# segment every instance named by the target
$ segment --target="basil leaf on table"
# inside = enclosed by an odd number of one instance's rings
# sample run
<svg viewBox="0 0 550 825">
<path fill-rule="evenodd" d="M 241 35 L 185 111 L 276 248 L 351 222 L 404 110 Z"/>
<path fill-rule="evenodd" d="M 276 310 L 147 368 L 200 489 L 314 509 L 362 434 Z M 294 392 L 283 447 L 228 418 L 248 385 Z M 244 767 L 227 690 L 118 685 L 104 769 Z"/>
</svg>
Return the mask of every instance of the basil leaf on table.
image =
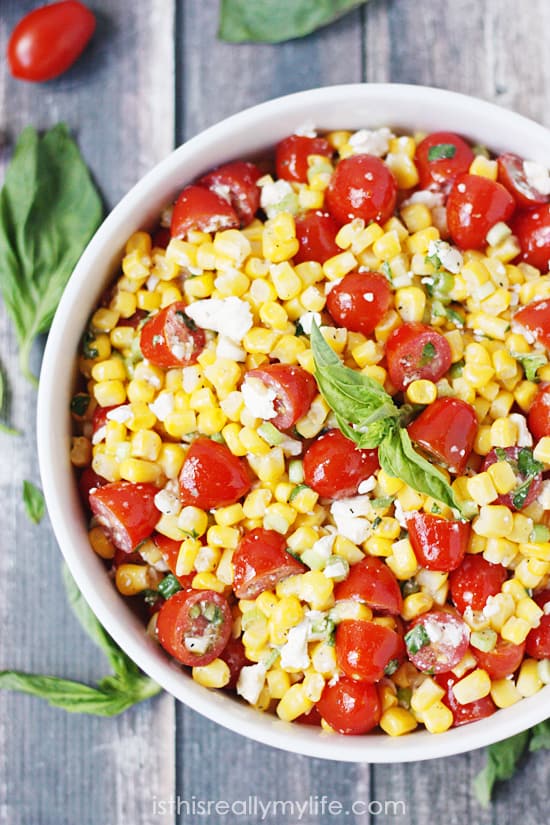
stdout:
<svg viewBox="0 0 550 825">
<path fill-rule="evenodd" d="M 476 797 L 482 805 L 487 806 L 491 799 L 493 789 L 496 782 L 510 779 L 514 773 L 518 764 L 526 749 L 530 735 L 530 731 L 524 731 L 512 737 L 491 745 L 487 751 L 487 764 L 474 780 L 473 786 Z"/>
<path fill-rule="evenodd" d="M 218 36 L 223 40 L 231 42 L 241 42 L 245 41 L 274 43 L 304 36 L 330 23 L 363 4 L 368 0 L 253 0 L 221 0 L 220 22 Z"/>
<path fill-rule="evenodd" d="M 5 383 L 4 374 L 0 368 L 0 415 L 2 415 L 5 401 Z M 18 431 L 7 424 L 3 422 L 0 422 L 0 431 L 8 435 L 19 435 Z"/>
<path fill-rule="evenodd" d="M 23 491 L 22 495 L 26 513 L 29 519 L 35 524 L 39 524 L 43 517 L 45 512 L 45 503 L 42 491 L 31 482 L 25 480 L 23 483 Z"/>
<path fill-rule="evenodd" d="M 531 739 L 529 745 L 529 751 L 533 752 L 542 749 L 550 749 L 550 720 L 546 720 L 538 724 L 531 729 Z"/>
<path fill-rule="evenodd" d="M 87 168 L 65 124 L 59 123 L 40 137 L 34 128 L 28 127 L 21 134 L 6 173 L 4 185 L 0 193 L 0 288 L 6 308 L 14 323 L 20 350 L 20 363 L 23 374 L 33 383 L 38 383 L 29 368 L 30 349 L 35 338 L 48 330 L 65 286 L 75 265 L 102 218 L 101 201 Z"/>
</svg>

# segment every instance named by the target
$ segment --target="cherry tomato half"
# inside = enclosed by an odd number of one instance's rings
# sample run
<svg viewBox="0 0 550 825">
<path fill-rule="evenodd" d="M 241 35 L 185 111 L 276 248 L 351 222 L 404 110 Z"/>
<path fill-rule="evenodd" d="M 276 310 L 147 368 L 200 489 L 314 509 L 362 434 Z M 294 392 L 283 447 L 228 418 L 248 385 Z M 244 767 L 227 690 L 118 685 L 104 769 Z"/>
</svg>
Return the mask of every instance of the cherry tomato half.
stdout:
<svg viewBox="0 0 550 825">
<path fill-rule="evenodd" d="M 197 185 L 189 185 L 182 190 L 174 205 L 171 223 L 171 237 L 185 238 L 189 231 L 196 230 L 207 232 L 214 232 L 225 229 L 238 228 L 240 224 L 238 216 L 232 205 L 225 199 L 210 189 Z"/>
<path fill-rule="evenodd" d="M 374 683 L 382 679 L 389 663 L 396 660 L 400 663 L 405 654 L 405 647 L 402 637 L 393 630 L 387 627 L 370 621 L 358 620 L 345 620 L 339 624 L 336 633 L 336 656 L 338 665 L 346 675 L 353 679 Z"/>
<path fill-rule="evenodd" d="M 425 379 L 436 382 L 443 377 L 450 367 L 452 358 L 450 346 L 446 338 L 434 329 L 424 324 L 417 322 L 410 322 L 402 325 L 393 331 L 386 343 L 386 352 L 389 376 L 392 383 L 398 390 L 403 390 L 413 381 L 420 379 Z"/>
<path fill-rule="evenodd" d="M 352 331 L 370 335 L 393 304 L 393 297 L 391 289 L 386 278 L 381 274 L 369 272 L 353 272 L 346 275 L 343 280 L 330 290 L 327 299 L 327 308 L 337 325 Z"/>
<path fill-rule="evenodd" d="M 376 686 L 370 683 L 360 682 L 341 676 L 335 684 L 326 684 L 322 694 L 316 706 L 322 717 L 333 729 L 342 734 L 357 735 L 366 733 L 372 729 L 378 724 L 381 714 L 381 704 Z"/>
<path fill-rule="evenodd" d="M 542 473 L 537 473 L 533 476 L 529 476 L 519 471 L 518 462 L 522 450 L 527 449 L 530 456 L 532 452 L 527 448 L 523 448 L 516 446 L 504 448 L 497 448 L 497 451 L 493 450 L 486 456 L 481 469 L 482 472 L 486 471 L 491 465 L 497 462 L 505 456 L 505 460 L 512 465 L 517 479 L 517 487 L 508 494 L 498 496 L 493 503 L 505 505 L 512 510 L 521 510 L 528 506 L 535 500 L 540 492 L 542 484 Z M 531 477 L 531 482 L 526 491 L 523 488 L 523 484 Z"/>
<path fill-rule="evenodd" d="M 529 182 L 524 166 L 524 160 L 520 157 L 512 153 L 504 153 L 497 158 L 498 168 L 498 180 L 513 196 L 519 207 L 526 208 L 534 207 L 548 202 L 549 196 L 542 193 Z"/>
<path fill-rule="evenodd" d="M 455 676 L 451 671 L 447 673 L 438 674 L 433 678 L 437 684 L 446 691 L 441 701 L 451 710 L 453 717 L 453 726 L 457 727 L 492 715 L 497 709 L 490 695 L 466 704 L 460 704 L 455 697 L 452 688 L 462 677 Z"/>
<path fill-rule="evenodd" d="M 511 224 L 512 231 L 518 238 L 522 252 L 520 259 L 540 269 L 543 274 L 547 273 L 550 268 L 550 203 L 529 211 L 519 213 Z"/>
<path fill-rule="evenodd" d="M 528 425 L 529 429 L 536 441 L 546 436 L 550 436 L 550 384 L 545 384 L 539 388 L 538 392 L 529 410 L 528 417 Z M 550 304 L 549 306 L 549 314 L 550 312 Z"/>
<path fill-rule="evenodd" d="M 464 174 L 457 177 L 451 189 L 447 202 L 447 223 L 452 240 L 460 249 L 484 249 L 487 244 L 487 234 L 494 225 L 500 222 L 506 222 L 511 218 L 515 208 L 514 198 L 502 184 L 478 175 Z"/>
<path fill-rule="evenodd" d="M 550 300 L 544 299 L 529 304 L 517 312 L 514 316 L 514 325 L 519 324 L 535 336 L 536 340 L 543 344 L 548 349 L 550 349 Z"/>
<path fill-rule="evenodd" d="M 450 132 L 437 132 L 429 135 L 421 141 L 416 148 L 415 161 L 418 170 L 420 188 L 441 191 L 446 193 L 457 175 L 467 172 L 474 158 L 474 153 L 468 144 L 459 136 Z"/>
<path fill-rule="evenodd" d="M 386 165 L 377 157 L 366 154 L 359 154 L 340 161 L 333 174 L 326 195 L 326 205 L 329 211 L 340 224 L 344 224 L 355 218 L 361 218 L 367 223 L 374 221 L 381 224 L 385 223 L 392 215 L 396 204 L 397 184 L 393 175 Z"/>
<path fill-rule="evenodd" d="M 307 261 L 315 261 L 322 264 L 328 259 L 342 252 L 341 248 L 335 242 L 336 235 L 339 229 L 339 225 L 329 213 L 321 211 L 310 211 L 296 218 L 295 223 L 296 236 L 300 244 L 298 251 L 294 256 L 294 263 L 298 264 Z"/>
<path fill-rule="evenodd" d="M 379 467 L 377 449 L 359 449 L 337 429 L 331 429 L 317 438 L 306 451 L 303 462 L 305 483 L 323 497 L 336 499 L 356 495 L 359 484 L 370 477 Z"/>
<path fill-rule="evenodd" d="M 464 656 L 468 647 L 470 632 L 468 627 L 462 619 L 450 612 L 434 610 L 424 614 L 412 622 L 408 631 L 405 636 L 408 657 L 419 670 L 437 673 L 446 672 L 453 669 Z"/>
<path fill-rule="evenodd" d="M 477 416 L 473 407 L 459 398 L 441 397 L 425 408 L 419 416 L 408 426 L 408 433 L 414 442 L 438 461 L 446 465 L 451 472 L 462 475 L 464 471 L 473 448 L 478 428 Z"/>
<path fill-rule="evenodd" d="M 470 537 L 470 526 L 469 522 L 447 520 L 434 515 L 422 512 L 413 512 L 407 522 L 410 540 L 416 557 L 420 565 L 430 570 L 445 572 L 457 569 L 464 558 Z"/>
<path fill-rule="evenodd" d="M 251 483 L 246 464 L 239 458 L 233 455 L 227 447 L 206 437 L 200 437 L 192 443 L 184 462 L 179 477 L 180 499 L 183 506 L 194 505 L 206 510 L 229 505 L 235 503 L 250 490 Z"/>
<path fill-rule="evenodd" d="M 528 635 L 526 641 L 526 653 L 536 659 L 541 659 L 550 658 L 550 613 L 546 613 L 541 617 L 539 626 L 531 630 Z M 540 608 L 545 609 L 545 605 L 550 602 L 550 588 L 533 595 L 534 600 Z"/>
<path fill-rule="evenodd" d="M 151 538 L 153 542 L 161 553 L 164 560 L 168 566 L 171 572 L 177 579 L 181 586 L 185 589 L 191 588 L 195 572 L 179 576 L 176 573 L 177 561 L 181 547 L 182 542 L 174 540 L 160 533 L 154 532 Z"/>
<path fill-rule="evenodd" d="M 488 598 L 500 593 L 502 585 L 507 578 L 507 570 L 503 565 L 491 563 L 484 559 L 482 555 L 476 555 L 468 554 L 464 559 L 459 567 L 451 573 L 449 578 L 451 599 L 462 615 L 468 607 L 477 612 L 484 608 Z"/>
<path fill-rule="evenodd" d="M 48 81 L 62 74 L 73 64 L 83 51 L 94 32 L 96 23 L 93 13 L 84 5 L 76 0 L 64 0 L 34 10 L 22 18 L 13 30 L 8 43 L 7 56 L 11 74 L 18 79 L 36 82 Z"/>
<path fill-rule="evenodd" d="M 287 430 L 306 414 L 317 393 L 317 385 L 314 377 L 300 366 L 278 363 L 275 363 L 249 371 L 245 376 L 257 378 L 277 394 L 273 402 L 277 415 L 269 421 L 280 430 Z"/>
<path fill-rule="evenodd" d="M 94 436 L 100 429 L 106 425 L 107 421 L 107 415 L 111 410 L 116 409 L 117 405 L 112 405 L 105 407 L 97 406 L 93 413 L 92 420 L 92 430 Z"/>
<path fill-rule="evenodd" d="M 274 588 L 277 583 L 288 576 L 303 573 L 306 568 L 286 551 L 286 542 L 284 537 L 276 531 L 256 528 L 242 538 L 237 549 L 234 554 L 233 561 L 235 571 L 233 589 L 238 599 L 254 599 L 263 591 Z"/>
<path fill-rule="evenodd" d="M 250 224 L 259 208 L 260 202 L 260 190 L 256 182 L 262 175 L 261 170 L 253 163 L 242 161 L 234 161 L 218 167 L 202 177 L 197 181 L 197 185 L 206 187 L 230 203 L 237 215 L 242 227 Z"/>
<path fill-rule="evenodd" d="M 115 546 L 125 552 L 130 553 L 142 541 L 150 536 L 160 517 L 160 513 L 153 500 L 159 489 L 150 483 L 133 483 L 125 481 L 115 481 L 91 490 L 89 496 L 90 508 L 109 536 Z"/>
<path fill-rule="evenodd" d="M 309 155 L 320 155 L 331 158 L 333 151 L 328 142 L 323 138 L 315 138 L 299 135 L 291 135 L 277 144 L 275 155 L 276 173 L 278 178 L 303 183 L 307 183 L 308 159 Z"/>
<path fill-rule="evenodd" d="M 516 671 L 520 665 L 523 659 L 525 650 L 525 642 L 518 645 L 506 641 L 499 637 L 493 650 L 486 652 L 480 650 L 472 646 L 471 650 L 479 666 L 486 671 L 492 679 L 497 680 L 502 679 L 510 675 Z"/>
<path fill-rule="evenodd" d="M 403 603 L 402 596 L 397 580 L 387 565 L 379 558 L 368 556 L 357 563 L 351 566 L 348 577 L 336 585 L 334 595 L 336 601 L 349 599 L 365 603 L 374 610 L 395 615 L 400 615 Z"/>
<path fill-rule="evenodd" d="M 180 300 L 165 307 L 147 321 L 141 330 L 140 343 L 141 352 L 145 358 L 155 365 L 167 369 L 173 367 L 180 367 L 195 363 L 205 344 L 205 334 L 203 330 L 197 328 L 185 312 L 186 304 Z"/>
<path fill-rule="evenodd" d="M 160 609 L 156 626 L 159 643 L 176 659 L 187 666 L 204 666 L 218 657 L 225 647 L 231 634 L 232 618 L 230 608 L 226 598 L 217 592 L 208 590 L 182 590 L 170 597 Z"/>
</svg>

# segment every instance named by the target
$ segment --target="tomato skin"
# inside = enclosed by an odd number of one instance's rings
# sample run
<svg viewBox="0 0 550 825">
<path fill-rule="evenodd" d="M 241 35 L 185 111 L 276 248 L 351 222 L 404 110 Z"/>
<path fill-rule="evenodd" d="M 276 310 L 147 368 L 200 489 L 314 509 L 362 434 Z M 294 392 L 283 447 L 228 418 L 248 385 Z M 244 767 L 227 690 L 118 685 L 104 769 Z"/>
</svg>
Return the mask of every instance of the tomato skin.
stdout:
<svg viewBox="0 0 550 825">
<path fill-rule="evenodd" d="M 89 496 L 92 489 L 103 486 L 108 483 L 106 479 L 96 473 L 91 467 L 87 467 L 83 471 L 78 480 L 78 486 L 80 495 L 82 502 L 87 509 L 89 509 Z"/>
<path fill-rule="evenodd" d="M 152 484 L 142 483 L 135 484 L 125 481 L 115 481 L 90 490 L 89 501 L 92 512 L 106 531 L 115 546 L 127 553 L 131 553 L 139 543 L 150 536 L 161 515 L 154 503 L 154 498 L 159 489 Z"/>
<path fill-rule="evenodd" d="M 182 301 L 178 301 L 163 308 L 149 320 L 145 323 L 141 331 L 140 346 L 143 356 L 155 365 L 166 369 L 185 366 L 195 363 L 205 344 L 205 334 L 202 329 L 194 328 L 191 319 L 188 319 L 185 313 L 186 304 Z"/>
<path fill-rule="evenodd" d="M 182 542 L 174 540 L 160 533 L 155 532 L 152 536 L 152 540 L 162 554 L 164 560 L 168 566 L 171 573 L 176 577 L 182 588 L 187 589 L 192 588 L 192 581 L 196 573 L 194 572 L 180 576 L 176 575 L 176 569 L 177 561 Z"/>
<path fill-rule="evenodd" d="M 520 259 L 538 268 L 544 275 L 550 268 L 550 203 L 528 211 L 518 213 L 511 225 L 512 231 L 518 238 L 522 251 Z"/>
<path fill-rule="evenodd" d="M 498 180 L 512 195 L 519 206 L 527 209 L 548 202 L 549 196 L 542 193 L 529 184 L 523 167 L 524 162 L 522 158 L 512 153 L 504 153 L 497 158 L 498 170 Z"/>
<path fill-rule="evenodd" d="M 391 382 L 399 390 L 404 390 L 413 380 L 424 379 L 436 382 L 443 377 L 450 367 L 452 358 L 450 346 L 446 338 L 434 329 L 419 322 L 408 322 L 395 329 L 389 337 L 386 343 L 386 356 L 388 363 L 388 371 Z"/>
<path fill-rule="evenodd" d="M 293 721 L 297 723 L 308 726 L 320 726 L 321 724 L 322 718 L 316 705 L 315 704 L 309 712 L 298 717 Z"/>
<path fill-rule="evenodd" d="M 454 182 L 447 201 L 447 223 L 452 240 L 461 249 L 484 249 L 487 245 L 486 237 L 488 232 L 496 223 L 509 221 L 515 209 L 515 200 L 502 184 L 477 175 L 461 174 Z"/>
<path fill-rule="evenodd" d="M 401 591 L 396 578 L 387 565 L 380 558 L 368 556 L 351 566 L 348 577 L 343 581 L 338 583 L 334 590 L 334 597 L 336 601 L 349 599 L 365 603 L 374 610 L 390 614 L 397 615 L 401 613 L 403 602 Z"/>
<path fill-rule="evenodd" d="M 230 608 L 226 598 L 217 592 L 208 590 L 181 590 L 170 597 L 160 608 L 156 625 L 158 640 L 167 652 L 184 665 L 191 666 L 203 666 L 217 658 L 228 642 L 232 627 L 232 618 Z M 185 640 L 189 637 L 202 637 L 212 624 L 203 614 L 194 619 L 190 614 L 192 608 L 203 603 L 215 606 L 221 613 L 217 635 L 213 636 L 210 649 L 203 653 L 194 653 L 186 647 Z"/>
<path fill-rule="evenodd" d="M 16 78 L 33 82 L 43 82 L 56 78 L 67 70 L 81 54 L 94 32 L 96 24 L 95 16 L 86 6 L 76 0 L 64 0 L 34 10 L 22 18 L 13 30 L 8 43 L 7 58 L 11 73 Z"/>
<path fill-rule="evenodd" d="M 310 407 L 313 400 L 317 394 L 317 385 L 314 377 L 300 366 L 278 363 L 274 363 L 247 372 L 245 377 L 250 376 L 260 380 L 277 393 L 274 404 L 277 415 L 269 420 L 272 425 L 281 430 L 287 430 L 306 414 Z"/>
<path fill-rule="evenodd" d="M 546 613 L 541 617 L 539 626 L 531 630 L 528 635 L 526 641 L 526 653 L 530 656 L 536 659 L 541 659 L 550 658 L 550 613 Z M 533 595 L 533 598 L 540 608 L 544 609 L 546 604 L 550 601 L 550 588 Z"/>
<path fill-rule="evenodd" d="M 316 706 L 323 719 L 338 733 L 350 735 L 358 735 L 366 733 L 373 729 L 379 722 L 381 714 L 381 704 L 376 686 L 369 683 L 355 681 L 346 677 L 341 677 L 334 685 L 326 684 L 320 699 Z"/>
<path fill-rule="evenodd" d="M 341 248 L 335 242 L 336 235 L 339 229 L 339 225 L 329 213 L 318 210 L 305 213 L 295 218 L 296 236 L 300 244 L 299 250 L 294 257 L 294 263 L 298 264 L 307 261 L 316 261 L 322 264 L 328 259 L 342 252 Z"/>
<path fill-rule="evenodd" d="M 437 684 L 447 692 L 441 701 L 451 710 L 453 717 L 453 727 L 457 727 L 492 715 L 497 709 L 490 695 L 474 701 L 461 705 L 455 698 L 452 688 L 460 679 L 451 672 L 438 674 L 433 678 Z"/>
<path fill-rule="evenodd" d="M 514 511 L 522 510 L 535 501 L 541 491 L 542 483 L 542 473 L 537 473 L 532 479 L 528 492 L 522 505 L 520 508 L 516 507 L 513 500 L 514 491 L 508 494 L 498 496 L 493 503 L 505 505 Z M 481 471 L 486 471 L 491 465 L 499 460 L 495 450 L 491 450 L 484 460 Z M 522 448 L 516 446 L 503 448 L 508 460 L 516 461 Z M 519 484 L 526 480 L 526 476 L 516 471 L 516 475 Z"/>
<path fill-rule="evenodd" d="M 486 670 L 491 679 L 498 680 L 510 675 L 516 671 L 520 665 L 523 659 L 526 646 L 524 642 L 519 645 L 506 641 L 499 637 L 495 647 L 492 651 L 486 652 L 480 650 L 473 647 L 471 649 L 474 656 L 480 668 Z"/>
<path fill-rule="evenodd" d="M 431 570 L 446 572 L 454 570 L 460 565 L 464 558 L 468 544 L 471 530 L 469 522 L 447 520 L 431 514 L 420 512 L 413 512 L 407 522 L 409 536 L 415 555 L 421 566 Z"/>
<path fill-rule="evenodd" d="M 468 607 L 475 611 L 479 611 L 483 609 L 489 597 L 497 595 L 501 591 L 502 585 L 508 576 L 506 568 L 502 565 L 490 563 L 480 555 L 474 555 L 468 554 L 464 559 L 459 567 L 451 573 L 449 578 L 451 599 L 462 615 Z"/>
<path fill-rule="evenodd" d="M 464 621 L 453 613 L 440 610 L 432 610 L 415 619 L 409 626 L 409 631 L 419 625 L 423 626 L 429 637 L 431 629 L 434 635 L 441 634 L 439 638 L 423 646 L 415 653 L 407 650 L 408 657 L 419 670 L 440 673 L 450 671 L 458 664 L 465 654 L 468 647 L 470 632 L 468 627 Z"/>
<path fill-rule="evenodd" d="M 241 669 L 245 666 L 252 664 L 246 656 L 244 646 L 240 638 L 235 638 L 231 637 L 222 651 L 218 656 L 228 665 L 230 672 L 230 680 L 224 689 L 231 690 L 235 690 Z"/>
<path fill-rule="evenodd" d="M 346 675 L 353 679 L 373 683 L 378 681 L 384 677 L 386 668 L 390 661 L 397 659 L 401 661 L 405 654 L 405 647 L 402 637 L 392 629 L 373 622 L 361 620 L 345 620 L 339 624 L 336 633 L 336 656 L 338 665 Z"/>
<path fill-rule="evenodd" d="M 395 208 L 397 193 L 397 184 L 393 175 L 386 165 L 377 157 L 366 154 L 360 154 L 341 160 L 336 167 L 327 190 L 325 203 L 328 210 L 340 224 L 344 224 L 355 218 L 361 218 L 367 223 L 374 221 L 383 225 L 392 215 Z"/>
<path fill-rule="evenodd" d="M 464 400 L 448 397 L 441 397 L 425 408 L 419 416 L 408 426 L 408 432 L 412 440 L 437 460 L 446 465 L 450 471 L 461 475 L 464 471 L 473 448 L 478 428 L 478 421 L 474 408 Z"/>
<path fill-rule="evenodd" d="M 421 189 L 428 189 L 447 192 L 452 183 L 458 174 L 467 172 L 474 158 L 474 153 L 468 144 L 460 137 L 454 133 L 448 132 L 437 132 L 429 135 L 418 144 L 415 155 L 415 161 L 419 175 L 419 185 Z M 441 144 L 449 144 L 455 146 L 455 152 L 452 158 L 442 158 L 429 161 L 428 157 L 430 149 Z"/>
<path fill-rule="evenodd" d="M 233 161 L 216 168 L 199 179 L 197 185 L 206 187 L 229 202 L 235 211 L 243 227 L 251 223 L 260 205 L 260 190 L 256 182 L 262 175 L 261 170 L 253 163 L 242 161 Z"/>
<path fill-rule="evenodd" d="M 227 447 L 206 437 L 200 437 L 192 443 L 184 462 L 179 477 L 180 499 L 183 506 L 192 505 L 208 510 L 235 503 L 250 490 L 251 484 L 250 477 L 245 464 L 241 459 L 233 455 Z"/>
<path fill-rule="evenodd" d="M 544 299 L 529 304 L 517 312 L 514 316 L 514 320 L 515 324 L 519 324 L 534 334 L 535 338 L 548 349 L 550 349 L 550 300 Z"/>
<path fill-rule="evenodd" d="M 527 418 L 529 429 L 536 441 L 540 440 L 542 437 L 550 435 L 550 384 L 545 384 L 539 388 L 538 392 L 529 410 Z"/>
<path fill-rule="evenodd" d="M 254 599 L 265 590 L 274 588 L 277 583 L 288 576 L 305 572 L 305 567 L 286 551 L 286 542 L 284 537 L 275 531 L 261 528 L 256 528 L 245 535 L 241 540 L 238 547 L 233 556 L 233 562 L 235 571 L 233 589 L 238 599 Z"/>
<path fill-rule="evenodd" d="M 284 139 L 277 144 L 275 154 L 276 173 L 278 178 L 296 182 L 307 183 L 308 164 L 307 159 L 309 155 L 322 155 L 326 157 L 332 157 L 333 151 L 328 142 L 323 138 L 315 138 L 294 134 Z"/>
<path fill-rule="evenodd" d="M 331 429 L 317 438 L 310 446 L 306 452 L 303 460 L 305 483 L 312 488 L 323 497 L 337 499 L 356 495 L 359 484 L 371 476 L 379 467 L 377 450 L 358 449 L 354 443 L 343 435 L 339 429 Z"/>
<path fill-rule="evenodd" d="M 171 223 L 171 236 L 177 238 L 185 238 L 190 230 L 197 230 L 207 232 L 212 232 L 225 229 L 238 228 L 240 224 L 237 214 L 230 203 L 210 189 L 197 185 L 189 185 L 182 190 L 174 204 Z"/>
<path fill-rule="evenodd" d="M 363 273 L 353 272 L 347 274 L 340 283 L 331 289 L 327 297 L 327 309 L 337 325 L 352 331 L 370 335 L 393 304 L 393 294 L 386 278 L 382 274 L 367 272 Z"/>
</svg>

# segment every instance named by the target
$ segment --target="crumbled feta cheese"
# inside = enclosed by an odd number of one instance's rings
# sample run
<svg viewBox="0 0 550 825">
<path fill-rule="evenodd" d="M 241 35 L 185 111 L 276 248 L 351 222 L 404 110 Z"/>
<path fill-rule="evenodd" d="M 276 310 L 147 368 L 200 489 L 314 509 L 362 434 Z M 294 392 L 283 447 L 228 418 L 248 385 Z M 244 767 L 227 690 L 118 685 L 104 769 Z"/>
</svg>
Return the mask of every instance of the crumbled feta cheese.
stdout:
<svg viewBox="0 0 550 825">
<path fill-rule="evenodd" d="M 489 596 L 484 607 L 482 611 L 484 617 L 488 619 L 495 616 L 499 615 L 500 611 L 500 607 L 498 603 L 493 596 Z"/>
<path fill-rule="evenodd" d="M 162 391 L 154 400 L 154 401 L 148 404 L 149 409 L 153 412 L 157 419 L 162 422 L 173 412 L 175 402 L 173 393 L 166 391 Z"/>
<path fill-rule="evenodd" d="M 393 276 L 392 284 L 395 289 L 412 286 L 414 282 L 414 275 L 412 271 L 409 271 L 404 273 Z"/>
<path fill-rule="evenodd" d="M 266 667 L 261 661 L 254 665 L 242 667 L 237 682 L 236 689 L 238 694 L 251 704 L 255 704 L 258 700 L 265 683 Z"/>
<path fill-rule="evenodd" d="M 106 435 L 106 427 L 107 426 L 103 425 L 94 432 L 92 436 L 92 444 L 94 445 L 98 444 L 105 439 Z"/>
<path fill-rule="evenodd" d="M 429 638 L 432 643 L 440 641 L 443 635 L 443 627 L 435 620 L 428 618 L 422 623 L 425 630 Z"/>
<path fill-rule="evenodd" d="M 336 536 L 334 533 L 320 537 L 312 546 L 311 551 L 315 553 L 319 558 L 327 562 L 331 555 L 333 546 Z"/>
<path fill-rule="evenodd" d="M 271 179 L 261 186 L 261 198 L 260 202 L 262 208 L 266 213 L 268 217 L 273 217 L 277 214 L 279 205 L 287 198 L 295 196 L 294 190 L 289 182 L 283 179 L 275 181 Z"/>
<path fill-rule="evenodd" d="M 239 362 L 244 362 L 246 359 L 246 354 L 245 350 L 232 340 L 224 335 L 219 335 L 217 342 L 216 353 L 219 358 L 225 358 Z"/>
<path fill-rule="evenodd" d="M 307 646 L 310 623 L 307 618 L 288 631 L 287 642 L 282 647 L 280 651 L 280 665 L 283 669 L 288 668 L 304 670 L 309 666 L 310 662 Z"/>
<path fill-rule="evenodd" d="M 542 506 L 544 510 L 550 510 L 550 480 L 544 480 L 542 483 L 541 489 L 537 497 L 537 502 Z"/>
<path fill-rule="evenodd" d="M 371 531 L 371 524 L 364 516 L 373 509 L 368 496 L 357 496 L 345 499 L 341 499 L 333 502 L 331 506 L 331 514 L 334 520 L 339 534 L 356 544 L 360 544 L 367 539 Z"/>
<path fill-rule="evenodd" d="M 276 417 L 277 413 L 274 404 L 277 395 L 275 391 L 258 378 L 252 377 L 247 377 L 241 386 L 241 391 L 246 409 L 256 418 L 267 420 Z"/>
<path fill-rule="evenodd" d="M 520 324 L 518 321 L 512 320 L 511 325 L 511 331 L 524 337 L 528 344 L 534 344 L 536 340 L 536 334 L 529 329 Z"/>
<path fill-rule="evenodd" d="M 543 609 L 543 613 L 546 615 L 549 615 L 550 613 L 550 601 L 549 601 L 545 603 L 542 609 Z"/>
<path fill-rule="evenodd" d="M 518 433 L 517 445 L 521 447 L 533 447 L 533 438 L 528 428 L 525 416 L 518 413 L 514 413 L 509 416 L 510 421 L 516 425 Z"/>
<path fill-rule="evenodd" d="M 308 335 L 310 335 L 312 331 L 312 325 L 314 321 L 319 328 L 322 323 L 322 318 L 320 313 L 315 311 L 308 311 L 302 315 L 299 319 L 299 323 L 303 331 Z"/>
<path fill-rule="evenodd" d="M 253 319 L 250 305 L 245 301 L 234 296 L 221 299 L 211 298 L 197 301 L 186 307 L 186 313 L 199 327 L 211 330 L 227 337 L 236 342 L 240 342 L 244 336 L 251 328 L 253 324 Z"/>
<path fill-rule="evenodd" d="M 197 368 L 193 366 L 189 366 L 182 369 L 182 385 L 185 392 L 190 394 L 199 386 L 201 378 L 200 379 L 200 374 Z"/>
<path fill-rule="evenodd" d="M 303 442 L 297 439 L 294 439 L 288 436 L 286 436 L 280 443 L 278 446 L 282 449 L 285 454 L 286 455 L 295 457 L 301 455 L 303 448 Z"/>
<path fill-rule="evenodd" d="M 309 137 L 313 138 L 317 137 L 317 133 L 314 122 L 310 120 L 304 122 L 295 129 L 293 134 L 300 136 Z"/>
<path fill-rule="evenodd" d="M 181 510 L 181 503 L 178 495 L 165 488 L 159 491 L 154 498 L 154 502 L 157 509 L 165 515 L 178 515 Z"/>
<path fill-rule="evenodd" d="M 418 190 L 411 195 L 408 199 L 403 202 L 403 206 L 419 203 L 423 204 L 430 209 L 437 207 L 442 207 L 444 204 L 444 197 L 442 193 L 429 190 Z"/>
<path fill-rule="evenodd" d="M 357 490 L 358 494 L 362 495 L 372 491 L 376 485 L 376 480 L 373 474 L 370 477 L 362 481 L 359 485 Z"/>
<path fill-rule="evenodd" d="M 394 502 L 394 516 L 402 528 L 407 529 L 407 517 L 404 512 L 400 501 L 397 498 Z"/>
<path fill-rule="evenodd" d="M 326 281 L 324 286 L 325 294 L 327 297 L 333 288 L 340 284 L 343 279 L 344 278 L 339 278 L 341 279 L 337 279 L 330 281 Z"/>
<path fill-rule="evenodd" d="M 439 260 L 444 268 L 453 274 L 457 274 L 460 270 L 463 264 L 463 257 L 459 250 L 448 243 L 440 240 L 433 240 L 429 242 L 428 251 L 428 257 L 436 256 Z"/>
<path fill-rule="evenodd" d="M 121 405 L 110 411 L 106 413 L 106 419 L 114 421 L 124 424 L 132 420 L 133 416 L 132 409 L 130 405 Z"/>
<path fill-rule="evenodd" d="M 188 651 L 198 654 L 202 654 L 206 653 L 210 644 L 210 641 L 207 635 L 200 637 L 191 637 L 189 636 L 185 638 L 185 646 Z"/>
<path fill-rule="evenodd" d="M 531 161 L 525 160 L 523 163 L 523 168 L 528 184 L 536 190 L 542 195 L 550 195 L 550 172 L 544 165 Z"/>
<path fill-rule="evenodd" d="M 325 567 L 323 571 L 324 576 L 332 579 L 345 578 L 348 572 L 348 568 L 343 559 L 335 557 Z"/>
<path fill-rule="evenodd" d="M 388 153 L 390 139 L 394 137 L 393 133 L 386 127 L 374 130 L 361 129 L 354 133 L 349 139 L 349 144 L 352 149 L 352 154 L 369 154 L 381 157 Z"/>
</svg>

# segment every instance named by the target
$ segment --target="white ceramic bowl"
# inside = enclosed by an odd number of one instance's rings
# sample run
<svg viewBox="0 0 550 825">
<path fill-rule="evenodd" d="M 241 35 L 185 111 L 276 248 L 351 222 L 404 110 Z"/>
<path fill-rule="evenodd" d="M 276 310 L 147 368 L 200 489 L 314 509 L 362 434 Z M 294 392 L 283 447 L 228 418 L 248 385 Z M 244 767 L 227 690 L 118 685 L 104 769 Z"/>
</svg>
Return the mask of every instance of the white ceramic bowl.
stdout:
<svg viewBox="0 0 550 825">
<path fill-rule="evenodd" d="M 48 510 L 58 542 L 74 578 L 99 620 L 134 661 L 172 695 L 205 716 L 237 732 L 264 743 L 301 754 L 352 762 L 398 762 L 435 758 L 477 748 L 515 734 L 549 716 L 550 685 L 536 695 L 478 722 L 435 736 L 421 730 L 397 739 L 382 734 L 353 737 L 330 735 L 310 727 L 286 723 L 255 710 L 222 693 L 203 688 L 182 672 L 144 632 L 144 628 L 116 591 L 101 562 L 89 548 L 86 525 L 69 461 L 70 416 L 68 412 L 75 374 L 76 355 L 83 329 L 103 290 L 116 270 L 125 241 L 137 229 L 153 225 L 161 210 L 190 181 L 220 163 L 261 153 L 308 121 L 323 129 L 389 126 L 400 132 L 448 130 L 457 132 L 496 151 L 508 150 L 550 166 L 550 134 L 542 127 L 518 115 L 476 99 L 438 89 L 404 85 L 358 84 L 315 89 L 270 101 L 230 117 L 187 142 L 162 161 L 133 188 L 106 219 L 90 243 L 74 271 L 58 309 L 48 339 L 40 379 L 37 425 L 40 467 Z"/>
</svg>

